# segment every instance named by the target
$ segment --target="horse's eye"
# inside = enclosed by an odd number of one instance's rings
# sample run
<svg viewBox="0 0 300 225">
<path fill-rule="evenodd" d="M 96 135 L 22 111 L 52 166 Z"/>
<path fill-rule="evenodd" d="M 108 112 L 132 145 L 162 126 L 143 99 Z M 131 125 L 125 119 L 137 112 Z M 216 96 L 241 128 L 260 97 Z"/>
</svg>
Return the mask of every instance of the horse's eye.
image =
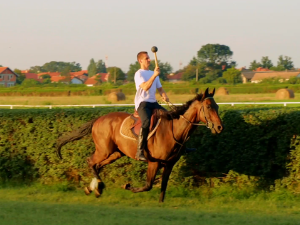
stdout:
<svg viewBox="0 0 300 225">
<path fill-rule="evenodd" d="M 211 106 L 209 105 L 208 104 L 207 109 L 211 109 Z"/>
</svg>

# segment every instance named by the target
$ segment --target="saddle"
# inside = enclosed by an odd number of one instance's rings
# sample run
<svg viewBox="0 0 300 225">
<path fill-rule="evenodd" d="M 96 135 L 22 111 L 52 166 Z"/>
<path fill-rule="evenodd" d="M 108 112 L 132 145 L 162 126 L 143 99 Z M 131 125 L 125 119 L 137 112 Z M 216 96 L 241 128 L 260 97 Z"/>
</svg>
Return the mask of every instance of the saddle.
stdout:
<svg viewBox="0 0 300 225">
<path fill-rule="evenodd" d="M 137 138 L 140 131 L 142 124 L 141 118 L 139 116 L 137 111 L 135 110 L 136 111 L 132 114 L 130 116 L 131 119 L 135 121 L 134 122 L 132 126 L 130 128 L 131 131 Z M 155 129 L 153 128 L 157 128 L 157 126 L 156 126 L 160 118 L 160 116 L 157 108 L 152 111 L 152 114 L 150 124 L 149 133 Z"/>
</svg>

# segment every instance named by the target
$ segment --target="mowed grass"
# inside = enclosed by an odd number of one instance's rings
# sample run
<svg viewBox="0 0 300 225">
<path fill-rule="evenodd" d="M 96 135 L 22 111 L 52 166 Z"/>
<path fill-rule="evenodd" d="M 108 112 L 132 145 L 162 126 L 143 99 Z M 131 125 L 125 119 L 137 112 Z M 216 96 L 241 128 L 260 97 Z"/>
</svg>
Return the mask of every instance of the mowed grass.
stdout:
<svg viewBox="0 0 300 225">
<path fill-rule="evenodd" d="M 106 96 L 72 96 L 50 97 L 20 96 L 0 96 L 0 105 L 72 105 L 95 104 L 108 104 L 112 103 L 129 104 L 133 104 L 135 95 L 128 95 L 124 101 L 113 102 L 108 100 Z M 288 100 L 278 100 L 275 98 L 275 94 L 233 94 L 225 96 L 215 96 L 216 103 L 229 102 L 272 102 L 276 101 L 280 102 L 285 101 L 300 101 L 300 93 L 295 93 L 295 98 Z M 170 102 L 175 103 L 183 103 L 193 98 L 196 95 L 178 95 L 169 93 Z M 161 96 L 157 95 L 157 99 L 159 100 Z"/>
<path fill-rule="evenodd" d="M 64 188 L 52 188 L 41 186 L 33 186 L 31 187 L 7 188 L 0 188 L 0 224 L 16 224 L 20 225 L 25 224 L 31 225 L 40 224 L 120 224 L 189 224 L 235 224 L 253 224 L 257 225 L 268 224 L 283 224 L 285 225 L 300 224 L 300 205 L 299 198 L 295 198 L 283 192 L 273 196 L 265 193 L 261 193 L 247 198 L 228 195 L 209 197 L 206 195 L 196 195 L 187 190 L 177 189 L 173 187 L 168 190 L 166 201 L 162 204 L 158 203 L 159 189 L 155 189 L 149 192 L 135 194 L 125 190 L 119 189 L 110 189 L 106 188 L 103 194 L 100 198 L 96 199 L 93 195 L 85 196 L 81 190 L 66 191 Z"/>
</svg>

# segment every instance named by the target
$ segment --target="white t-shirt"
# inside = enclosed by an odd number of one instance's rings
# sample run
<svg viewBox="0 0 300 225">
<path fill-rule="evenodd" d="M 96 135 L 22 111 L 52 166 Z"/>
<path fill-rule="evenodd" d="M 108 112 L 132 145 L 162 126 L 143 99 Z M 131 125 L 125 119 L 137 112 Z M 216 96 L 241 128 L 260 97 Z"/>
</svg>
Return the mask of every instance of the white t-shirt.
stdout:
<svg viewBox="0 0 300 225">
<path fill-rule="evenodd" d="M 137 110 L 141 102 L 156 102 L 155 94 L 157 88 L 161 88 L 162 86 L 160 82 L 159 77 L 156 77 L 152 85 L 148 91 L 145 91 L 139 86 L 143 83 L 148 81 L 154 73 L 154 71 L 148 70 L 139 69 L 135 74 L 134 78 L 137 92 L 136 91 L 135 102 L 135 109 Z"/>
</svg>

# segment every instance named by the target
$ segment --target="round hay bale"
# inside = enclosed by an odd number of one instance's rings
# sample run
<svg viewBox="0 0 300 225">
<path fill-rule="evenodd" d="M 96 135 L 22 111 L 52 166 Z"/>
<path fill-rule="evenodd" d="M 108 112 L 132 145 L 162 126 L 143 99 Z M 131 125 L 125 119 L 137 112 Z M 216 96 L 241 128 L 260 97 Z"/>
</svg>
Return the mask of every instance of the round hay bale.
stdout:
<svg viewBox="0 0 300 225">
<path fill-rule="evenodd" d="M 113 92 L 111 93 L 107 96 L 107 98 L 108 100 L 113 102 L 125 100 L 126 98 L 124 93 L 120 92 Z"/>
<path fill-rule="evenodd" d="M 224 87 L 221 87 L 217 89 L 216 94 L 217 95 L 224 96 L 225 95 L 229 95 L 229 94 L 228 90 Z"/>
<path fill-rule="evenodd" d="M 287 89 L 279 89 L 276 93 L 276 99 L 289 99 L 294 98 L 294 94 L 293 90 L 289 89 L 285 88 Z"/>
</svg>

